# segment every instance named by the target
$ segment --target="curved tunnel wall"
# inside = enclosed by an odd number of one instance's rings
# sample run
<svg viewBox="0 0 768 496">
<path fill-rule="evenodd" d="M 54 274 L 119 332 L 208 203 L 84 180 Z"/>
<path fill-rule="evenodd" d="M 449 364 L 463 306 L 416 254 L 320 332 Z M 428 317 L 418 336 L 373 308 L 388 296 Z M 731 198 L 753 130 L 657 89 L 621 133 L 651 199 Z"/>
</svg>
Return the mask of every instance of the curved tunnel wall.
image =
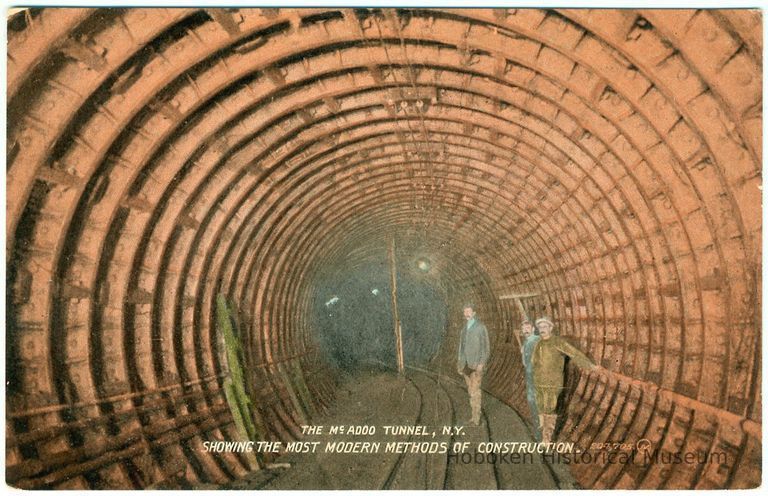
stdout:
<svg viewBox="0 0 768 496">
<path fill-rule="evenodd" d="M 760 349 L 761 17 L 753 11 L 219 9 L 31 9 L 9 20 L 7 193 L 8 333 L 8 481 L 23 487 L 147 487 L 174 481 L 225 482 L 257 467 L 239 455 L 203 453 L 201 441 L 237 436 L 221 390 L 225 371 L 221 339 L 215 327 L 215 295 L 222 293 L 237 303 L 256 389 L 256 401 L 274 440 L 293 438 L 299 424 L 333 401 L 334 373 L 316 347 L 309 316 L 319 275 L 378 258 L 389 235 L 397 238 L 400 254 L 427 253 L 454 310 L 467 298 L 478 302 L 491 332 L 494 357 L 488 372 L 487 390 L 525 412 L 518 352 L 510 335 L 518 314 L 498 296 L 511 292 L 534 292 L 531 309 L 554 316 L 560 331 L 608 371 L 570 376 L 573 388 L 562 432 L 587 447 L 593 441 L 649 439 L 666 451 L 727 451 L 731 461 L 689 473 L 686 468 L 593 466 L 572 469 L 586 487 L 743 487 L 760 484 Z M 314 405 L 293 402 L 300 381 L 306 381 Z"/>
</svg>

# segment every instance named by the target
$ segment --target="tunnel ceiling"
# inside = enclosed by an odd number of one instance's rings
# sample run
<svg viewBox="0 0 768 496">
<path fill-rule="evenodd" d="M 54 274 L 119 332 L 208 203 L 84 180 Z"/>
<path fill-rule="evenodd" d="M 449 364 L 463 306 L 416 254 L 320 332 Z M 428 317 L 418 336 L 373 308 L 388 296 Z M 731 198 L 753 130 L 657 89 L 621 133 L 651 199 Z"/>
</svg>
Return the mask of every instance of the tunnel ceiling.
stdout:
<svg viewBox="0 0 768 496">
<path fill-rule="evenodd" d="M 249 351 L 260 364 L 316 353 L 307 316 L 318 274 L 381 258 L 393 236 L 403 257 L 425 254 L 455 298 L 480 300 L 500 328 L 506 311 L 497 297 L 509 292 L 536 292 L 541 306 L 558 318 L 559 328 L 608 369 L 646 384 L 652 384 L 736 418 L 760 422 L 761 124 L 761 18 L 757 11 L 461 9 L 31 9 L 11 18 L 8 32 L 7 251 L 13 382 L 8 394 L 22 429 L 59 422 L 62 403 L 92 405 L 78 415 L 98 416 L 106 401 L 182 384 L 213 391 L 223 372 L 221 344 L 215 329 L 215 296 L 223 293 L 237 303 L 247 327 Z M 39 455 L 58 452 L 75 441 L 60 436 L 35 445 Z M 189 411 L 214 403 L 204 394 Z"/>
</svg>

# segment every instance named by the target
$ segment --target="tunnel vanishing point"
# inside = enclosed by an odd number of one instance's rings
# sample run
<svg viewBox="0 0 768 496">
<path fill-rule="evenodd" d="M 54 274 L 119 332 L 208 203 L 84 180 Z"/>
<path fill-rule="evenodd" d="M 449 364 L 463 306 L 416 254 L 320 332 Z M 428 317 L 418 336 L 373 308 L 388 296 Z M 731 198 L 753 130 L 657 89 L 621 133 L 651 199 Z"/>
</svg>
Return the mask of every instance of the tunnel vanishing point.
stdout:
<svg viewBox="0 0 768 496">
<path fill-rule="evenodd" d="M 505 293 L 535 293 L 528 305 L 556 321 L 560 332 L 605 370 L 570 373 L 563 431 L 584 450 L 596 442 L 648 440 L 665 453 L 726 453 L 725 462 L 704 465 L 572 466 L 571 473 L 583 488 L 743 488 L 761 485 L 761 262 L 762 18 L 757 10 L 322 9 L 107 9 L 25 9 L 8 18 L 6 264 L 6 483 L 23 488 L 146 488 L 211 482 L 222 484 L 264 467 L 238 454 L 205 452 L 203 441 L 239 439 L 222 386 L 229 372 L 215 314 L 218 294 L 236 306 L 254 404 L 270 441 L 297 439 L 301 423 L 333 404 L 339 371 L 318 346 L 312 316 L 321 279 L 385 260 L 387 241 L 394 238 L 401 271 L 418 261 L 444 297 L 451 325 L 435 364 L 453 360 L 462 302 L 475 301 L 490 332 L 492 356 L 483 386 L 487 393 L 521 412 L 527 411 L 519 348 L 509 336 L 520 319 Z"/>
</svg>

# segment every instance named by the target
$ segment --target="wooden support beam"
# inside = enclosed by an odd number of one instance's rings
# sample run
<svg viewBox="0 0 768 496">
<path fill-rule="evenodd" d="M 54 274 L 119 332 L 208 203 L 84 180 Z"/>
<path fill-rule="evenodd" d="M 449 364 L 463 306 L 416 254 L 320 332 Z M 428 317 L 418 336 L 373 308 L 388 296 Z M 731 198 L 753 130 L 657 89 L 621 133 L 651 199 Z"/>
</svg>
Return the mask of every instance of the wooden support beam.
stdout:
<svg viewBox="0 0 768 496">
<path fill-rule="evenodd" d="M 498 296 L 500 300 L 514 299 L 517 306 L 520 312 L 523 321 L 530 320 L 528 314 L 523 305 L 521 299 L 524 298 L 528 298 L 538 296 L 540 295 L 536 293 L 520 293 L 518 294 L 510 294 Z"/>
<path fill-rule="evenodd" d="M 394 328 L 396 343 L 396 347 L 397 367 L 400 374 L 404 374 L 404 362 L 402 344 L 402 333 L 397 304 L 397 291 L 396 268 L 395 242 L 394 237 L 390 237 L 388 247 L 390 268 L 392 305 Z"/>
<path fill-rule="evenodd" d="M 540 294 L 536 293 L 519 293 L 517 294 L 511 294 L 503 295 L 499 296 L 499 299 L 503 300 L 508 299 L 514 299 L 527 298 L 531 297 L 540 296 Z"/>
</svg>

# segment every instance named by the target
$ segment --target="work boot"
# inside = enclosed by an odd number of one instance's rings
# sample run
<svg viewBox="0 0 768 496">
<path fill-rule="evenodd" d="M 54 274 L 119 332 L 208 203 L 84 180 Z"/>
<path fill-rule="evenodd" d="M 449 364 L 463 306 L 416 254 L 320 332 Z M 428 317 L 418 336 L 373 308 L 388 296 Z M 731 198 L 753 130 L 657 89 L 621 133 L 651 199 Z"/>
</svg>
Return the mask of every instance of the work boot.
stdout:
<svg viewBox="0 0 768 496">
<path fill-rule="evenodd" d="M 474 425 L 479 425 L 480 420 L 481 416 L 481 411 L 479 407 L 477 409 L 473 409 L 472 416 L 472 421 Z"/>
<path fill-rule="evenodd" d="M 549 436 L 553 438 L 556 427 L 558 415 L 554 414 L 552 414 L 550 420 L 550 428 L 551 436 Z"/>
<path fill-rule="evenodd" d="M 480 416 L 480 412 L 478 411 L 474 408 L 472 408 L 470 423 L 470 424 L 475 425 L 479 425 Z"/>
<path fill-rule="evenodd" d="M 540 421 L 542 433 L 542 442 L 547 443 L 551 442 L 554 433 L 557 417 L 557 415 L 553 414 L 544 414 L 540 416 Z"/>
</svg>

